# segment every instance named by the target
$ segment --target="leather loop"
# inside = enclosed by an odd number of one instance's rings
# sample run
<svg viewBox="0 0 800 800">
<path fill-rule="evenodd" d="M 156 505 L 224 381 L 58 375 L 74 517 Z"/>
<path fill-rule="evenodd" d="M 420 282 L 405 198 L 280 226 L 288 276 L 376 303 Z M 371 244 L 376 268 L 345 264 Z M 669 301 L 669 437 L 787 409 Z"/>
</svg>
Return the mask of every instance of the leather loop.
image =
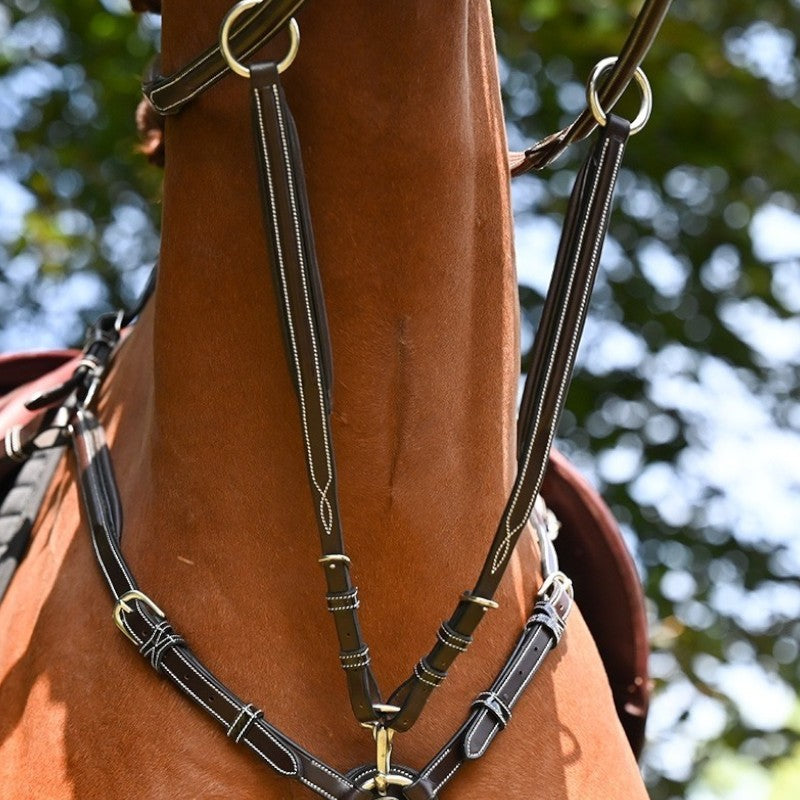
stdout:
<svg viewBox="0 0 800 800">
<path fill-rule="evenodd" d="M 203 92 L 230 73 L 230 69 L 220 50 L 219 45 L 215 44 L 178 71 L 166 77 L 160 75 L 160 64 L 158 60 L 151 66 L 148 77 L 143 86 L 143 92 L 155 110 L 162 115 L 176 114 Z M 278 33 L 303 4 L 304 0 L 272 0 L 262 3 L 250 12 L 242 15 L 241 21 L 236 24 L 230 38 L 232 46 L 238 59 L 246 59 Z"/>
<path fill-rule="evenodd" d="M 598 98 L 603 109 L 611 109 L 622 95 L 634 77 L 635 73 L 652 46 L 671 5 L 672 0 L 645 0 L 643 5 L 620 52 L 617 62 L 600 90 Z M 509 160 L 511 175 L 515 177 L 531 170 L 539 170 L 551 164 L 573 143 L 585 139 L 598 125 L 590 110 L 586 109 L 567 127 L 548 136 L 527 149 L 521 157 L 515 153 Z"/>
</svg>

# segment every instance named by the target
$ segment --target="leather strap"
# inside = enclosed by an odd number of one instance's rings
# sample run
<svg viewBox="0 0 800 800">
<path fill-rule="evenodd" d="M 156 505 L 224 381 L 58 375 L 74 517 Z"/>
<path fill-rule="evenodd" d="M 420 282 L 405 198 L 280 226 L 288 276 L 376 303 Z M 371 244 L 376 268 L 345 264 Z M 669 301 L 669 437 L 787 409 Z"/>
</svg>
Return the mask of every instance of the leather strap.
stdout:
<svg viewBox="0 0 800 800">
<path fill-rule="evenodd" d="M 513 708 L 524 690 L 530 683 L 543 663 L 547 655 L 561 640 L 573 602 L 572 595 L 565 584 L 555 580 L 550 591 L 541 592 L 523 632 L 509 659 L 489 690 L 480 694 L 473 702 L 470 716 L 449 741 L 422 771 L 418 780 L 404 790 L 406 800 L 432 800 L 467 760 L 474 760 L 483 756 L 498 733 L 510 723 Z"/>
<path fill-rule="evenodd" d="M 672 0 L 645 0 L 619 55 L 617 62 L 599 92 L 599 99 L 603 109 L 611 110 L 633 79 L 635 73 L 652 46 L 671 5 Z M 509 159 L 511 176 L 515 177 L 533 169 L 539 170 L 553 163 L 572 143 L 585 139 L 598 125 L 590 110 L 586 109 L 567 127 L 550 135 L 538 142 L 521 154 L 513 153 Z"/>
<path fill-rule="evenodd" d="M 279 774 L 296 779 L 328 800 L 366 800 L 374 797 L 374 791 L 362 788 L 353 775 L 367 776 L 373 768 L 363 767 L 346 776 L 312 755 L 265 720 L 262 710 L 236 696 L 200 661 L 155 603 L 142 593 L 121 549 L 123 518 L 116 481 L 102 426 L 90 410 L 78 407 L 71 425 L 73 450 L 78 468 L 79 482 L 94 549 L 101 571 L 116 605 L 114 615 L 120 629 L 156 671 L 217 722 L 234 743 L 244 745 Z M 421 773 L 400 771 L 413 782 L 408 788 L 394 788 L 390 796 L 414 800 L 431 800 L 465 760 L 479 758 L 510 719 L 512 707 L 563 633 L 572 603 L 570 583 L 560 572 L 554 572 L 540 590 L 532 614 L 510 658 L 490 688 L 475 699 L 471 716 L 441 752 Z M 553 564 L 555 557 L 551 534 L 543 517 L 535 516 L 545 563 Z"/>
<path fill-rule="evenodd" d="M 487 557 L 476 585 L 459 603 L 447 624 L 447 628 L 468 642 L 488 609 L 516 543 L 529 518 L 543 479 L 548 455 L 564 403 L 608 224 L 611 199 L 630 128 L 629 122 L 609 114 L 607 124 L 577 177 L 570 200 L 553 274 L 533 347 L 533 356 L 524 391 L 518 424 L 518 459 L 517 476 Z M 408 730 L 417 719 L 434 688 L 439 685 L 461 651 L 439 638 L 409 679 L 393 694 L 388 702 L 401 706 L 401 711 L 388 721 L 395 730 Z"/>
<path fill-rule="evenodd" d="M 306 751 L 267 722 L 260 710 L 237 697 L 196 657 L 183 637 L 176 633 L 166 617 L 147 599 L 124 599 L 127 595 L 140 589 L 121 551 L 122 512 L 112 466 L 103 430 L 92 412 L 86 409 L 77 409 L 72 427 L 72 442 L 94 550 L 103 575 L 115 602 L 126 604 L 117 606 L 121 629 L 155 670 L 217 722 L 233 742 L 245 746 L 274 770 L 287 777 L 294 777 L 324 797 L 350 797 L 354 800 L 367 800 L 373 793 L 360 790 L 343 775 Z"/>
<path fill-rule="evenodd" d="M 359 630 L 357 591 L 350 580 L 350 561 L 344 550 L 330 421 L 330 347 L 314 246 L 299 145 L 274 64 L 252 66 L 253 114 L 265 228 L 289 366 L 298 402 L 308 477 L 317 519 L 328 588 L 328 606 L 334 616 L 352 707 L 359 722 L 381 719 L 374 707 L 382 702 L 370 666 L 369 650 Z M 548 454 L 563 405 L 608 223 L 611 196 L 629 132 L 628 122 L 611 116 L 576 182 L 548 298 L 534 346 L 534 357 L 519 425 L 521 434 L 518 475 L 476 587 L 463 598 L 448 622 L 442 624 L 431 652 L 415 664 L 412 675 L 391 696 L 388 703 L 400 709 L 389 713 L 386 724 L 400 732 L 412 727 L 434 689 L 441 684 L 454 660 L 469 647 L 474 631 L 489 608 L 517 540 L 528 521 L 544 475 Z"/>
<path fill-rule="evenodd" d="M 151 65 L 150 72 L 143 86 L 143 92 L 156 111 L 163 115 L 176 114 L 196 97 L 221 79 L 231 71 L 216 43 L 177 72 L 165 77 L 159 74 L 160 66 L 158 60 Z M 240 21 L 234 25 L 230 38 L 232 47 L 238 59 L 246 59 L 276 35 L 303 4 L 306 0 L 266 0 L 249 13 L 243 14 Z"/>
<path fill-rule="evenodd" d="M 350 562 L 344 549 L 339 508 L 337 479 L 330 423 L 331 351 L 297 134 L 274 64 L 258 64 L 251 67 L 254 130 L 265 229 L 288 362 L 298 402 L 308 476 L 319 532 L 329 608 L 333 616 L 340 648 L 340 662 L 345 672 L 353 712 L 360 722 L 375 721 L 380 694 L 370 666 L 369 649 L 362 636 L 358 618 L 359 597 L 350 575 Z"/>
</svg>

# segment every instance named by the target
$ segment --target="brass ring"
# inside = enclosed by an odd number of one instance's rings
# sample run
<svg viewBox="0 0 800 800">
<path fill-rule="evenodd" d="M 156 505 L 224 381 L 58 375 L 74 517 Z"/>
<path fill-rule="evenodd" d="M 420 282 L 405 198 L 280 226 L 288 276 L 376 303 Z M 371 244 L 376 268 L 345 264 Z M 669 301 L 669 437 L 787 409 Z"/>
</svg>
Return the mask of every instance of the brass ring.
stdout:
<svg viewBox="0 0 800 800">
<path fill-rule="evenodd" d="M 600 103 L 597 90 L 597 82 L 602 74 L 613 67 L 617 61 L 617 57 L 608 57 L 598 62 L 593 69 L 588 80 L 586 91 L 587 102 L 595 119 L 599 125 L 604 126 L 607 121 L 607 115 Z M 641 67 L 637 67 L 634 77 L 640 88 L 642 95 L 642 100 L 639 112 L 636 117 L 631 123 L 630 134 L 635 134 L 642 130 L 649 118 L 652 111 L 653 103 L 652 89 L 646 75 Z"/>
<path fill-rule="evenodd" d="M 235 74 L 246 78 L 250 78 L 250 70 L 239 62 L 234 55 L 230 45 L 230 32 L 233 24 L 241 14 L 254 7 L 261 4 L 264 0 L 241 0 L 229 10 L 224 18 L 220 28 L 219 41 L 220 50 L 229 67 Z M 299 25 L 292 17 L 289 21 L 290 43 L 288 53 L 277 65 L 277 73 L 283 73 L 293 62 L 299 49 L 300 37 Z"/>
</svg>

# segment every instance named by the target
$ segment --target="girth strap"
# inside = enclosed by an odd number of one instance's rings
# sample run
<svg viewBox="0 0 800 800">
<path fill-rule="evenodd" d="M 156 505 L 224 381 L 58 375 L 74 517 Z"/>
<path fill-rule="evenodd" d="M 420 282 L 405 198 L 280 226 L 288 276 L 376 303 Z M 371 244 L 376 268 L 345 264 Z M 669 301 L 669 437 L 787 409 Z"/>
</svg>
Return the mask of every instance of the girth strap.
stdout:
<svg viewBox="0 0 800 800">
<path fill-rule="evenodd" d="M 51 449 L 34 452 L 23 465 L 15 477 L 10 489 L 0 505 L 0 601 L 2 601 L 14 574 L 24 556 L 29 544 L 31 530 L 42 504 L 45 495 L 65 448 L 61 446 L 55 446 Z"/>
</svg>

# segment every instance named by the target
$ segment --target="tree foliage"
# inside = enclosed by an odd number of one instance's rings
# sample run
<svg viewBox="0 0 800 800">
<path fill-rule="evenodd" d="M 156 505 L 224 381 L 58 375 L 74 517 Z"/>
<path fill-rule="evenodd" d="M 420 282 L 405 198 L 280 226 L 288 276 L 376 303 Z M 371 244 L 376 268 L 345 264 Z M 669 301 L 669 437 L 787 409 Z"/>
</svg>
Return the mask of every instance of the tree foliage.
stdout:
<svg viewBox="0 0 800 800">
<path fill-rule="evenodd" d="M 795 187 L 800 186 L 800 76 L 794 31 L 800 30 L 798 2 L 678 0 L 645 66 L 657 102 L 650 124 L 630 144 L 580 362 L 561 430 L 561 446 L 590 475 L 614 509 L 640 565 L 650 605 L 657 694 L 643 766 L 653 800 L 676 797 L 780 800 L 795 795 L 800 781 L 800 714 L 797 697 L 800 600 L 800 545 L 793 529 L 800 510 L 796 464 L 800 462 L 798 367 L 800 360 L 800 224 Z M 132 114 L 138 99 L 138 75 L 153 49 L 158 23 L 123 12 L 124 3 L 92 0 L 14 0 L 0 10 L 0 341 L 6 348 L 79 340 L 83 321 L 103 308 L 130 301 L 156 254 L 159 173 L 137 157 Z M 510 140 L 519 147 L 562 126 L 582 110 L 584 79 L 597 59 L 618 51 L 637 7 L 619 0 L 497 0 L 494 5 Z M 529 334 L 536 323 L 570 183 L 586 145 L 576 145 L 554 167 L 515 182 L 522 298 Z M 620 103 L 620 113 L 635 114 L 634 90 Z"/>
</svg>

